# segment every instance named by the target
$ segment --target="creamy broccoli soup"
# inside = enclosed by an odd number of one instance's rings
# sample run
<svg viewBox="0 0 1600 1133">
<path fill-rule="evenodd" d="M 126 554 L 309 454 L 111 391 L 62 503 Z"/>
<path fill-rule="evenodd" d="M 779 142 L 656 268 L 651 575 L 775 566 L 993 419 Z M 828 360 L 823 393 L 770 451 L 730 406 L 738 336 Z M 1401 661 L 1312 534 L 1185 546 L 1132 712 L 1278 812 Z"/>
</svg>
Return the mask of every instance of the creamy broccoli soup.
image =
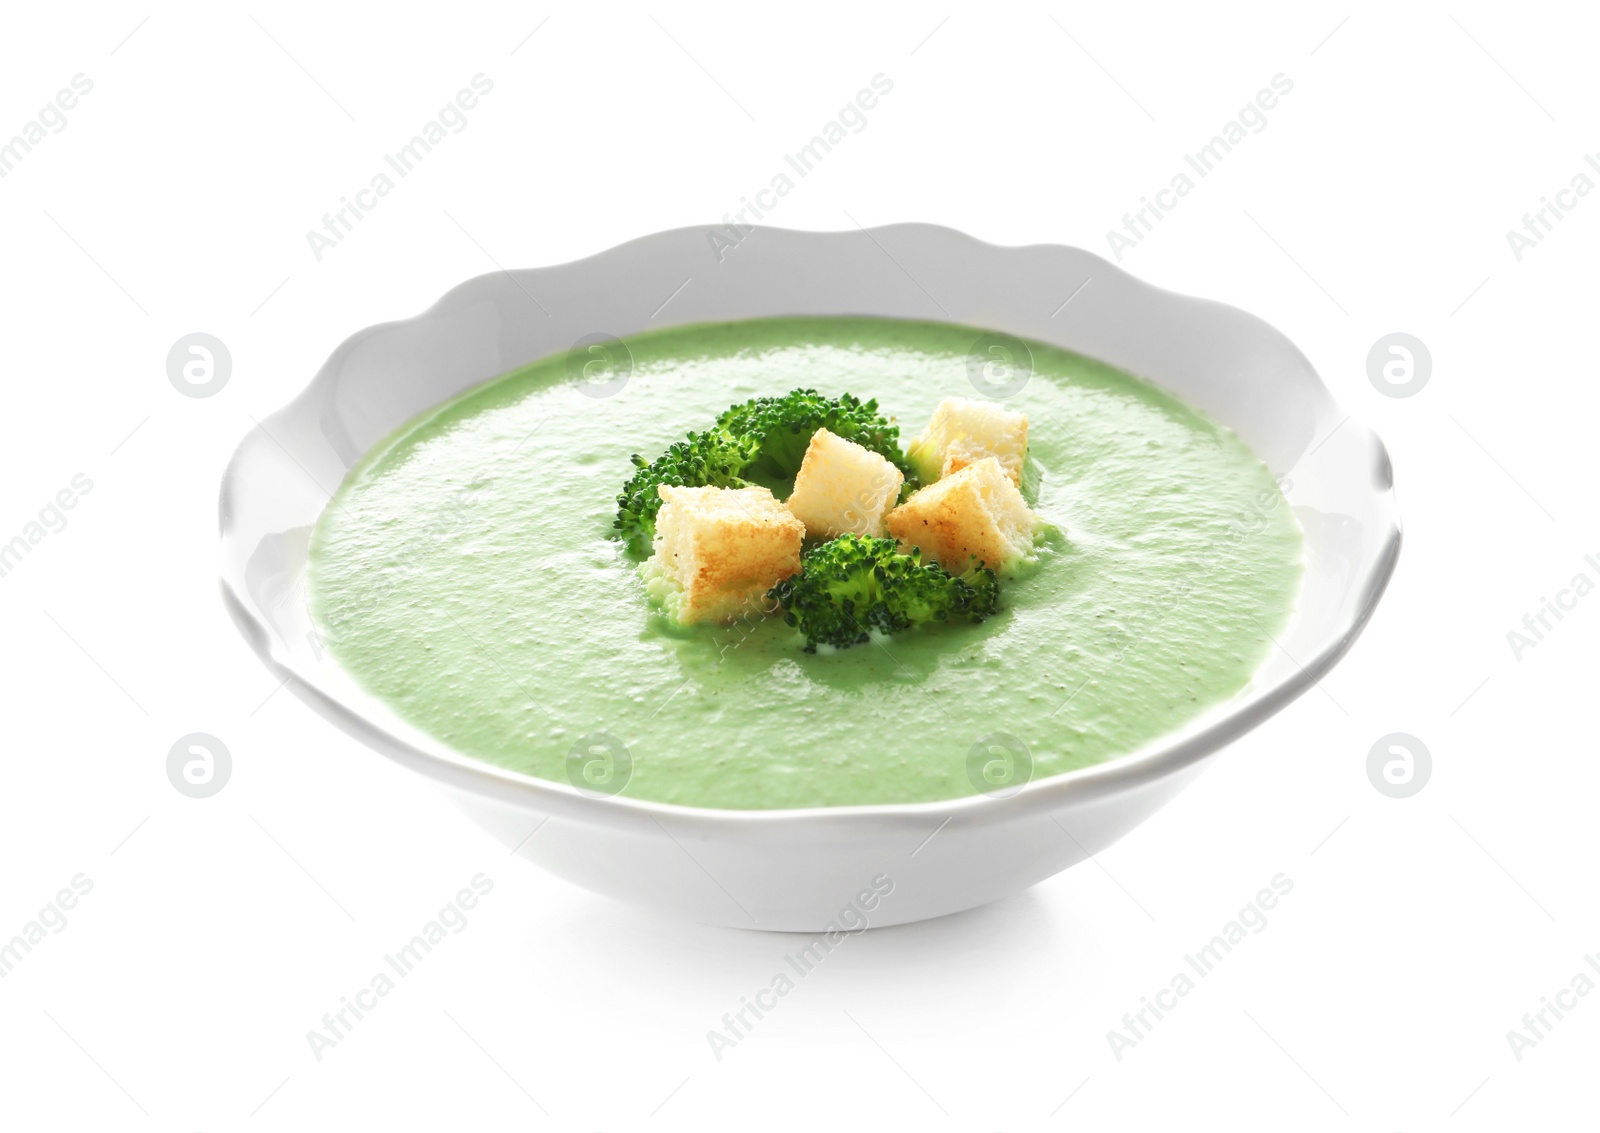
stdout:
<svg viewBox="0 0 1600 1133">
<path fill-rule="evenodd" d="M 1028 414 L 1023 494 L 1041 520 L 1034 563 L 1002 581 L 997 613 L 813 652 L 782 617 L 744 616 L 730 623 L 679 625 L 664 616 L 612 525 L 634 453 L 649 461 L 738 401 L 803 389 L 875 400 L 908 444 L 944 398 L 978 396 L 967 360 L 981 331 L 949 325 L 846 317 L 762 320 L 672 328 L 625 339 L 631 362 L 583 376 L 562 354 L 481 385 L 415 420 L 376 447 L 349 476 L 313 531 L 310 576 L 313 614 L 340 664 L 405 719 L 459 751 L 496 765 L 597 792 L 703 807 L 756 809 L 932 801 L 1006 788 L 1127 754 L 1245 687 L 1291 612 L 1301 575 L 1300 531 L 1267 468 L 1229 431 L 1146 382 L 1084 357 L 1032 342 L 1032 376 L 1000 373 L 1004 409 Z"/>
</svg>

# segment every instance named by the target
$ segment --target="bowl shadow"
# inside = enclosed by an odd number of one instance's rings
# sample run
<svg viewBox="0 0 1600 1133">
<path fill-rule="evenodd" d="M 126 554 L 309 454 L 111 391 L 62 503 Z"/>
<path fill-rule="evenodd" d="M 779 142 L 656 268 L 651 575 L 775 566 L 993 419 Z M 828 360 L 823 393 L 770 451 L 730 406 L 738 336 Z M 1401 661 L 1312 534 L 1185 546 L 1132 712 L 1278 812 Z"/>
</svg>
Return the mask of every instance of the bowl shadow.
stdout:
<svg viewBox="0 0 1600 1133">
<path fill-rule="evenodd" d="M 1082 999 L 1104 970 L 1104 952 L 1093 922 L 1075 901 L 1047 898 L 1037 887 L 1001 900 L 938 918 L 851 933 L 827 950 L 818 946 L 822 933 L 757 931 L 704 925 L 662 915 L 619 902 L 597 898 L 572 915 L 568 938 L 583 941 L 587 964 L 632 983 L 641 995 L 709 999 L 721 1009 L 738 1010 L 741 996 L 752 994 L 782 973 L 796 989 L 781 1001 L 785 1013 L 872 1012 L 878 1007 L 927 1011 L 929 1018 L 986 1017 L 1008 1002 L 1024 1008 L 1038 996 L 1041 974 L 1054 973 L 1052 998 Z M 713 1018 L 694 1020 L 701 1029 L 717 1021 Z"/>
</svg>

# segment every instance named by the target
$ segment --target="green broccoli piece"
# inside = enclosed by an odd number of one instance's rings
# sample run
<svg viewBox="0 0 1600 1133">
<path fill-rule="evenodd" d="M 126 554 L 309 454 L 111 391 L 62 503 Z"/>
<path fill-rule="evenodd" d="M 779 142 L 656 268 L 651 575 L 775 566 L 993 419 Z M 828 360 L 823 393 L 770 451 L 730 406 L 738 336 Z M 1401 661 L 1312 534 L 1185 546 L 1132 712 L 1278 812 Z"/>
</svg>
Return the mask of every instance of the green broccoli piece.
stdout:
<svg viewBox="0 0 1600 1133">
<path fill-rule="evenodd" d="M 650 463 L 636 453 L 631 459 L 636 470 L 619 495 L 614 528 L 633 556 L 640 558 L 650 555 L 661 501 L 657 489 L 660 485 L 737 488 L 753 484 L 766 487 L 781 498 L 788 496 L 813 433 L 824 427 L 887 458 L 903 471 L 908 485 L 915 486 L 915 477 L 898 445 L 898 428 L 878 413 L 876 400 L 864 402 L 847 393 L 836 399 L 824 398 L 814 390 L 796 390 L 781 397 L 756 398 L 726 410 L 711 430 L 690 434 Z"/>
<path fill-rule="evenodd" d="M 873 451 L 895 464 L 913 485 L 916 477 L 899 446 L 899 428 L 879 413 L 876 399 L 863 402 L 849 393 L 830 399 L 811 389 L 798 389 L 779 397 L 759 397 L 731 407 L 718 418 L 718 427 L 753 444 L 753 459 L 741 474 L 746 480 L 767 487 L 782 498 L 790 492 L 813 433 L 822 428 Z"/>
<path fill-rule="evenodd" d="M 649 463 L 636 453 L 630 458 L 636 470 L 617 498 L 618 510 L 613 526 L 626 543 L 629 553 L 639 558 L 647 557 L 652 551 L 656 517 L 663 503 L 657 490 L 660 485 L 737 488 L 747 486 L 740 473 L 750 461 L 750 445 L 741 443 L 720 428 L 701 433 L 689 433 L 684 441 L 676 442 L 661 456 Z"/>
<path fill-rule="evenodd" d="M 934 564 L 922 564 L 919 550 L 901 554 L 893 540 L 846 534 L 811 549 L 803 556 L 801 572 L 773 586 L 767 597 L 783 606 L 785 623 L 798 628 L 805 638 L 805 652 L 815 652 L 819 643 L 841 648 L 868 642 L 873 630 L 890 635 L 932 622 L 981 621 L 998 610 L 999 583 L 993 571 L 976 563 L 957 576 Z"/>
</svg>

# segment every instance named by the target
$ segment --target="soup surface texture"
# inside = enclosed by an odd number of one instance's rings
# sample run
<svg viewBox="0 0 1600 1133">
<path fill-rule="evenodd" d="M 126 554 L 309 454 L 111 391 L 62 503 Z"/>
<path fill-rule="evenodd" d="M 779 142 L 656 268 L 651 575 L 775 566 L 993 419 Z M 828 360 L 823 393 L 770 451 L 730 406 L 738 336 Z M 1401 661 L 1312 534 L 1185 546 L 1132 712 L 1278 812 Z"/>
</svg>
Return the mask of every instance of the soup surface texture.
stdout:
<svg viewBox="0 0 1600 1133">
<path fill-rule="evenodd" d="M 983 623 L 936 626 L 832 653 L 805 654 L 798 633 L 775 617 L 719 626 L 674 627 L 651 608 L 634 563 L 609 533 L 632 453 L 651 458 L 737 401 L 803 387 L 875 399 L 909 442 L 945 396 L 977 397 L 967 359 L 981 331 L 942 324 L 844 317 L 761 320 L 671 328 L 625 339 L 633 364 L 626 382 L 578 389 L 561 354 L 484 384 L 414 420 L 375 448 L 347 478 L 312 534 L 311 610 L 340 665 L 403 718 L 462 753 L 515 771 L 632 797 L 700 807 L 754 809 L 921 802 L 994 791 L 1128 754 L 1246 687 L 1293 608 L 1301 572 L 1300 530 L 1269 471 L 1232 433 L 1148 383 L 1089 359 L 1033 342 L 1031 377 L 1002 403 L 1030 416 L 1030 463 L 1024 491 L 1054 530 L 1043 539 L 1038 566 L 1002 583 L 1001 612 Z"/>
</svg>

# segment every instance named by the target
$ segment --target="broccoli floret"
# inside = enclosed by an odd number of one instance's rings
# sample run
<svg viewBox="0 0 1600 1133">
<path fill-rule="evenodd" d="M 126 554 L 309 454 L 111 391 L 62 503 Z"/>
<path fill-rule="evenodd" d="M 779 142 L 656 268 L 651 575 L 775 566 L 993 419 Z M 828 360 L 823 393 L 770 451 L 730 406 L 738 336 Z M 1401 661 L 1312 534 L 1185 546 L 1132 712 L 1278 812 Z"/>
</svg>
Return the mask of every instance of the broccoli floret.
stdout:
<svg viewBox="0 0 1600 1133">
<path fill-rule="evenodd" d="M 876 399 L 863 402 L 849 393 L 830 399 L 811 389 L 799 389 L 779 397 L 760 397 L 729 408 L 718 419 L 717 425 L 735 437 L 749 441 L 754 447 L 752 460 L 742 473 L 744 478 L 785 497 L 792 489 L 810 439 L 821 427 L 881 455 L 897 466 L 911 483 L 915 476 L 899 446 L 899 428 L 879 413 Z"/>
<path fill-rule="evenodd" d="M 796 390 L 781 397 L 756 398 L 726 410 L 711 430 L 691 434 L 650 463 L 636 453 L 631 459 L 636 470 L 617 498 L 618 508 L 614 527 L 635 558 L 650 555 L 660 503 L 658 485 L 737 488 L 757 484 L 784 498 L 792 491 L 794 480 L 813 434 L 821 427 L 880 454 L 898 466 L 912 487 L 916 479 L 898 445 L 898 428 L 878 413 L 876 400 L 862 401 L 847 393 L 836 399 L 824 398 L 814 390 Z"/>
<path fill-rule="evenodd" d="M 980 621 L 998 609 L 999 586 L 993 570 L 975 564 L 958 576 L 935 564 L 922 564 L 919 550 L 901 554 L 893 540 L 846 534 L 814 548 L 803 556 L 801 572 L 775 585 L 767 596 L 784 607 L 784 620 L 805 635 L 805 651 L 814 653 L 819 643 L 841 648 L 867 642 L 874 630 L 890 635 L 930 622 Z"/>
<path fill-rule="evenodd" d="M 636 470 L 617 498 L 618 509 L 614 527 L 632 555 L 642 558 L 651 554 L 657 514 L 663 503 L 657 490 L 660 485 L 737 488 L 748 486 L 739 473 L 750 461 L 750 446 L 739 442 L 720 428 L 701 433 L 690 433 L 684 441 L 676 442 L 661 456 L 649 463 L 636 453 L 630 458 Z"/>
</svg>

